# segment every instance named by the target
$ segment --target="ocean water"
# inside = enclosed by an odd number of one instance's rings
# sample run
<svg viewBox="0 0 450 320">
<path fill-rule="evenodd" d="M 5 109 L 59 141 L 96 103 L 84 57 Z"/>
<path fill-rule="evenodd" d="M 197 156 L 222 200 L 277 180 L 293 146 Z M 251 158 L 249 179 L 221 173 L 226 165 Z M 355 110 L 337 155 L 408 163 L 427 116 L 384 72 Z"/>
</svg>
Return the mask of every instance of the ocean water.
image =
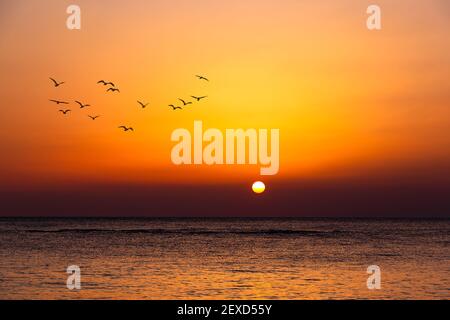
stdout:
<svg viewBox="0 0 450 320">
<path fill-rule="evenodd" d="M 256 219 L 252 218 L 226 219 L 130 219 L 50 219 L 44 218 L 28 219 L 0 218 L 0 299 L 450 299 L 450 219 L 432 220 L 364 219 Z M 66 270 L 72 264 L 81 268 L 81 290 L 71 290 L 66 287 L 67 274 Z M 381 271 L 381 290 L 367 289 L 368 265 L 378 265 Z"/>
</svg>

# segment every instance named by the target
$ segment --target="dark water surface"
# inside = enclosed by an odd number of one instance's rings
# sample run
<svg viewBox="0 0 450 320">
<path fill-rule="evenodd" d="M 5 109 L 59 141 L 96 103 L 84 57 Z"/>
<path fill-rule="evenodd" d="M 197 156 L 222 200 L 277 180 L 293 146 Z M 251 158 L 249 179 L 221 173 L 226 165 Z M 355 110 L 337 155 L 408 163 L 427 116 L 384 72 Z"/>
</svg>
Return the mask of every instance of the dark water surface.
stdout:
<svg viewBox="0 0 450 320">
<path fill-rule="evenodd" d="M 316 299 L 372 298 L 403 299 L 450 299 L 450 220 L 346 219 L 256 219 L 252 218 L 226 219 L 157 219 L 153 218 L 145 219 L 63 219 L 47 218 L 26 219 L 0 218 L 0 298 L 7 299 L 177 299 Z M 69 291 L 66 286 L 66 267 L 77 264 L 81 269 L 81 290 Z M 371 290 L 366 287 L 368 265 L 378 265 L 381 269 L 381 290 Z"/>
</svg>

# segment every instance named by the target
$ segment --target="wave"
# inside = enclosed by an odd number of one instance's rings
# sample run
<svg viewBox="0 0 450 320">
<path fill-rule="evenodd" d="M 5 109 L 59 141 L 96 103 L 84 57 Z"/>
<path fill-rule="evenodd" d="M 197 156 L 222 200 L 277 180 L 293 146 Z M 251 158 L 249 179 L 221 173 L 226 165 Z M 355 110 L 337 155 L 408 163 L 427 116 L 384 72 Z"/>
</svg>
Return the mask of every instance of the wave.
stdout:
<svg viewBox="0 0 450 320">
<path fill-rule="evenodd" d="M 285 235 L 298 236 L 315 236 L 319 237 L 334 236 L 349 234 L 349 231 L 341 231 L 337 230 L 327 231 L 303 230 L 275 229 L 251 230 L 216 230 L 194 229 L 110 229 L 88 228 L 69 228 L 65 229 L 46 230 L 38 229 L 19 230 L 23 232 L 38 233 L 98 233 L 114 233 L 137 234 L 165 234 L 198 235 L 250 235 L 255 236 L 262 235 L 260 236 L 269 235 L 280 235 L 287 236 Z"/>
</svg>

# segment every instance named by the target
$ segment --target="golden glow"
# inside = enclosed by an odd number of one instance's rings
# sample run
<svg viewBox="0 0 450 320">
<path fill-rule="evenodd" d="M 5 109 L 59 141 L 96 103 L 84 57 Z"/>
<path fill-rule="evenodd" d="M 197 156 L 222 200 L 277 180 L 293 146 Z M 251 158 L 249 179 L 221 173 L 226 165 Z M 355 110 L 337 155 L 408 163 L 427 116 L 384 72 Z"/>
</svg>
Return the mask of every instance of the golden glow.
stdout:
<svg viewBox="0 0 450 320">
<path fill-rule="evenodd" d="M 439 4 L 416 0 L 389 2 L 381 31 L 369 32 L 365 26 L 365 8 L 350 1 L 338 2 L 254 0 L 246 1 L 199 1 L 195 5 L 185 0 L 164 1 L 108 2 L 89 1 L 82 5 L 82 30 L 72 32 L 65 27 L 65 7 L 50 1 L 22 4 L 16 1 L 8 1 L 2 5 L 2 22 L 8 28 L 0 28 L 0 119 L 7 119 L 2 124 L 0 169 L 0 179 L 9 183 L 43 184 L 58 181 L 105 181 L 145 183 L 216 182 L 248 181 L 258 173 L 260 166 L 175 167 L 170 160 L 170 134 L 174 129 L 190 127 L 194 120 L 202 120 L 205 126 L 223 130 L 227 128 L 280 128 L 280 171 L 276 179 L 313 179 L 343 175 L 379 174 L 373 169 L 381 167 L 391 171 L 413 164 L 430 165 L 450 162 L 449 135 L 450 119 L 449 96 L 450 44 L 447 40 L 450 21 Z M 175 112 L 167 105 L 179 103 L 178 98 L 187 99 L 192 95 L 208 95 L 207 99 Z M 70 100 L 72 112 L 64 118 L 48 99 Z M 103 86 L 95 84 L 100 79 L 114 81 L 122 93 L 107 94 Z M 125 133 L 116 128 L 122 124 L 136 128 L 134 133 Z M 82 111 L 73 103 L 75 99 L 93 106 Z M 52 87 L 49 76 L 67 83 L 57 88 Z M 151 102 L 145 109 L 140 108 L 136 100 Z M 209 82 L 198 80 L 196 74 L 208 76 Z M 95 121 L 90 121 L 88 114 L 102 115 Z M 421 16 L 421 24 L 414 25 L 417 16 Z"/>
</svg>

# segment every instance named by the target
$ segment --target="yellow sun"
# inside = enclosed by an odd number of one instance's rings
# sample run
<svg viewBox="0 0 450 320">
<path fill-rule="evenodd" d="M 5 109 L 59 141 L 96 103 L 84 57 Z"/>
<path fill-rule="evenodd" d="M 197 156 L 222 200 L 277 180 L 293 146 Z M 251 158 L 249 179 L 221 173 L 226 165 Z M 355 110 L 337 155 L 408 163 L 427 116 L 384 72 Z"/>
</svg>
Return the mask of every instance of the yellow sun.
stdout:
<svg viewBox="0 0 450 320">
<path fill-rule="evenodd" d="M 252 188 L 253 192 L 257 194 L 261 194 L 262 193 L 265 191 L 265 185 L 264 183 L 260 181 L 257 181 L 253 183 Z"/>
</svg>

